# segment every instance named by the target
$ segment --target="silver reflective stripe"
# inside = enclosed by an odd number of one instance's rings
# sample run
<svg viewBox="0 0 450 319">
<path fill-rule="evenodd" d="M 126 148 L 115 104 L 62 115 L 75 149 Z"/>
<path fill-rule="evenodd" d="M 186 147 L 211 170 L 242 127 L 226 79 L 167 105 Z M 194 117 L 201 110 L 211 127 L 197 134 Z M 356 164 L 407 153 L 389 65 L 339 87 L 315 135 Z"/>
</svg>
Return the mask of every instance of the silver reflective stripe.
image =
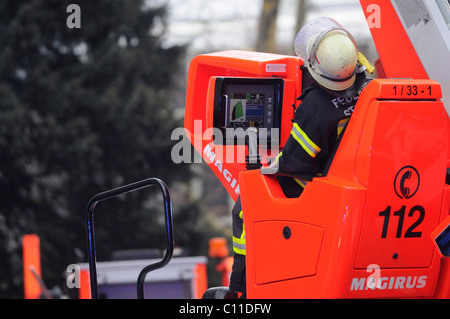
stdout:
<svg viewBox="0 0 450 319">
<path fill-rule="evenodd" d="M 300 128 L 295 122 L 293 126 L 291 132 L 293 136 L 297 141 L 310 156 L 314 158 L 319 153 L 321 149 L 308 138 L 307 136 Z"/>
<path fill-rule="evenodd" d="M 239 244 L 234 241 L 233 242 L 233 251 L 238 254 L 245 255 L 246 253 L 246 245 L 244 244 Z"/>
<path fill-rule="evenodd" d="M 337 129 L 337 137 L 339 137 L 342 132 L 342 131 L 348 122 L 350 118 L 346 118 L 342 119 L 338 124 Z"/>
</svg>

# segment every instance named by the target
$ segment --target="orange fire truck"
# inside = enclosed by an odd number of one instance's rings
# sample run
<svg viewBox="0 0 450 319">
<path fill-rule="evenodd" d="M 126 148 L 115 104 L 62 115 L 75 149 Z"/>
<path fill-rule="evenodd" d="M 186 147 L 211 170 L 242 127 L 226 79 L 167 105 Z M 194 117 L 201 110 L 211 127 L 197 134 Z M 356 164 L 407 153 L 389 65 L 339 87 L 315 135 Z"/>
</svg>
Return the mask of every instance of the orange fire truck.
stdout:
<svg viewBox="0 0 450 319">
<path fill-rule="evenodd" d="M 362 92 L 326 176 L 312 178 L 299 198 L 286 198 L 275 176 L 263 173 L 264 169 L 246 170 L 246 163 L 239 154 L 251 157 L 250 129 L 257 128 L 257 140 L 262 141 L 256 148 L 264 168 L 283 146 L 290 132 L 294 109 L 302 106 L 296 99 L 308 83 L 308 73 L 303 67 L 303 60 L 296 57 L 253 52 L 229 51 L 200 55 L 193 59 L 189 68 L 185 119 L 185 128 L 192 144 L 233 198 L 241 197 L 246 238 L 247 298 L 377 298 L 402 297 L 450 298 L 450 262 L 449 258 L 450 222 L 450 181 L 446 180 L 449 166 L 450 56 L 450 5 L 448 1 L 412 1 L 362 0 L 361 5 L 367 19 L 380 59 L 376 62 L 377 76 Z"/>
<path fill-rule="evenodd" d="M 189 69 L 185 111 L 185 131 L 193 146 L 212 170 L 233 199 L 241 196 L 246 234 L 247 298 L 450 298 L 450 120 L 450 4 L 448 0 L 425 1 L 377 0 L 360 0 L 362 9 L 366 16 L 379 57 L 376 63 L 377 76 L 362 92 L 326 176 L 312 178 L 299 198 L 286 198 L 274 174 L 264 174 L 264 169 L 282 148 L 290 132 L 295 109 L 302 106 L 297 98 L 310 82 L 303 60 L 297 57 L 246 51 L 228 51 L 199 55 L 192 60 Z M 93 226 L 93 210 L 97 202 L 118 194 L 154 184 L 159 185 L 164 196 L 169 194 L 160 180 L 152 179 L 97 195 L 90 201 L 88 213 L 88 232 L 91 294 L 94 299 L 98 297 Z M 160 268 L 169 262 L 173 248 L 170 199 L 165 198 L 168 249 L 163 260 L 145 268 L 139 273 L 138 296 L 143 297 L 143 280 L 147 272 Z M 254 154 L 261 159 L 263 169 L 246 170 L 246 166 Z M 248 108 L 246 102 L 249 98 L 254 100 Z"/>
</svg>

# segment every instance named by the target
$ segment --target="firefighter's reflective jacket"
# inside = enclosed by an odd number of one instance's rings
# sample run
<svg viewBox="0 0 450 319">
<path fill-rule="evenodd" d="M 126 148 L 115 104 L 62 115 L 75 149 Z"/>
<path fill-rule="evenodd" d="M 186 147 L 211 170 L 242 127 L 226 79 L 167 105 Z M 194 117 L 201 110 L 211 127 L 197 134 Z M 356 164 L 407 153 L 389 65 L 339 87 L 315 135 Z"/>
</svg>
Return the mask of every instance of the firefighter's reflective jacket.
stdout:
<svg viewBox="0 0 450 319">
<path fill-rule="evenodd" d="M 353 96 L 343 97 L 335 95 L 325 90 L 315 83 L 303 91 L 299 98 L 302 102 L 295 112 L 292 129 L 284 147 L 275 160 L 278 164 L 278 169 L 281 171 L 314 176 L 321 174 L 330 156 L 334 151 L 339 137 L 349 120 L 353 112 L 356 103 L 362 90 L 371 80 L 364 77 L 360 79 L 360 88 Z M 243 214 L 239 197 L 232 212 L 233 216 L 233 250 L 236 254 L 245 255 L 245 231 L 243 221 Z M 308 182 L 302 179 L 283 176 L 277 177 L 284 192 L 287 197 L 298 197 Z"/>
</svg>

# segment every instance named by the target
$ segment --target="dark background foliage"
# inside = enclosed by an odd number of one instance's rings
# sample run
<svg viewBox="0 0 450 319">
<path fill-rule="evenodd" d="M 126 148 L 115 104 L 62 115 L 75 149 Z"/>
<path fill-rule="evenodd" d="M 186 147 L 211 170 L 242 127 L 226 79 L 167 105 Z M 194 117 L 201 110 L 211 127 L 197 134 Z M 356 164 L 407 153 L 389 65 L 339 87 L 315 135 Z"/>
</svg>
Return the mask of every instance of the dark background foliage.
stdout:
<svg viewBox="0 0 450 319">
<path fill-rule="evenodd" d="M 170 140 L 172 129 L 183 126 L 182 120 L 174 118 L 174 107 L 171 99 L 179 76 L 183 76 L 181 65 L 185 47 L 163 47 L 160 40 L 161 32 L 153 32 L 156 25 L 164 25 L 165 7 L 144 7 L 143 1 L 133 0 L 89 1 L 34 0 L 0 1 L 0 270 L 0 298 L 22 298 L 23 292 L 21 239 L 24 234 L 34 233 L 40 236 L 41 246 L 42 275 L 48 287 L 60 285 L 63 273 L 68 264 L 87 261 L 85 231 L 85 211 L 88 200 L 97 193 L 149 177 L 159 177 L 171 187 L 175 182 L 188 183 L 192 176 L 187 165 L 174 165 L 170 157 L 171 149 L 175 141 Z M 107 259 L 114 250 L 135 248 L 164 247 L 162 202 L 155 188 L 118 198 L 102 205 L 96 225 L 100 257 Z M 186 247 L 192 253 L 205 253 L 207 237 L 201 215 L 203 210 L 198 202 L 187 202 L 174 210 L 175 217 L 176 244 Z M 81 28 L 67 28 L 66 21 L 70 14 L 65 10 L 73 2 L 81 7 Z"/>
</svg>

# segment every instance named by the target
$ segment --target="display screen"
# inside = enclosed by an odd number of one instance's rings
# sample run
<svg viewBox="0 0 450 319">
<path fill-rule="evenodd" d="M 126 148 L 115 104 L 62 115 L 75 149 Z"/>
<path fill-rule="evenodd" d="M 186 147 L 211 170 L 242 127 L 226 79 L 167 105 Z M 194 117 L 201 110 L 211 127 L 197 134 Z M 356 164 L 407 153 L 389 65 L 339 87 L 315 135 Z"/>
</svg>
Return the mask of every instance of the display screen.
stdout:
<svg viewBox="0 0 450 319">
<path fill-rule="evenodd" d="M 263 119 L 264 98 L 264 94 L 246 93 L 239 93 L 233 94 L 233 92 L 230 96 L 230 122 L 246 122 L 247 120 L 262 121 Z"/>
<path fill-rule="evenodd" d="M 221 129 L 224 135 L 223 144 L 240 144 L 232 139 L 242 133 L 242 129 L 246 129 L 250 127 L 261 128 L 261 137 L 264 133 L 264 138 L 272 139 L 271 130 L 280 128 L 283 84 L 283 79 L 263 78 L 224 78 L 216 78 L 216 83 L 214 101 L 214 127 Z M 235 131 L 232 129 L 241 129 Z"/>
</svg>

